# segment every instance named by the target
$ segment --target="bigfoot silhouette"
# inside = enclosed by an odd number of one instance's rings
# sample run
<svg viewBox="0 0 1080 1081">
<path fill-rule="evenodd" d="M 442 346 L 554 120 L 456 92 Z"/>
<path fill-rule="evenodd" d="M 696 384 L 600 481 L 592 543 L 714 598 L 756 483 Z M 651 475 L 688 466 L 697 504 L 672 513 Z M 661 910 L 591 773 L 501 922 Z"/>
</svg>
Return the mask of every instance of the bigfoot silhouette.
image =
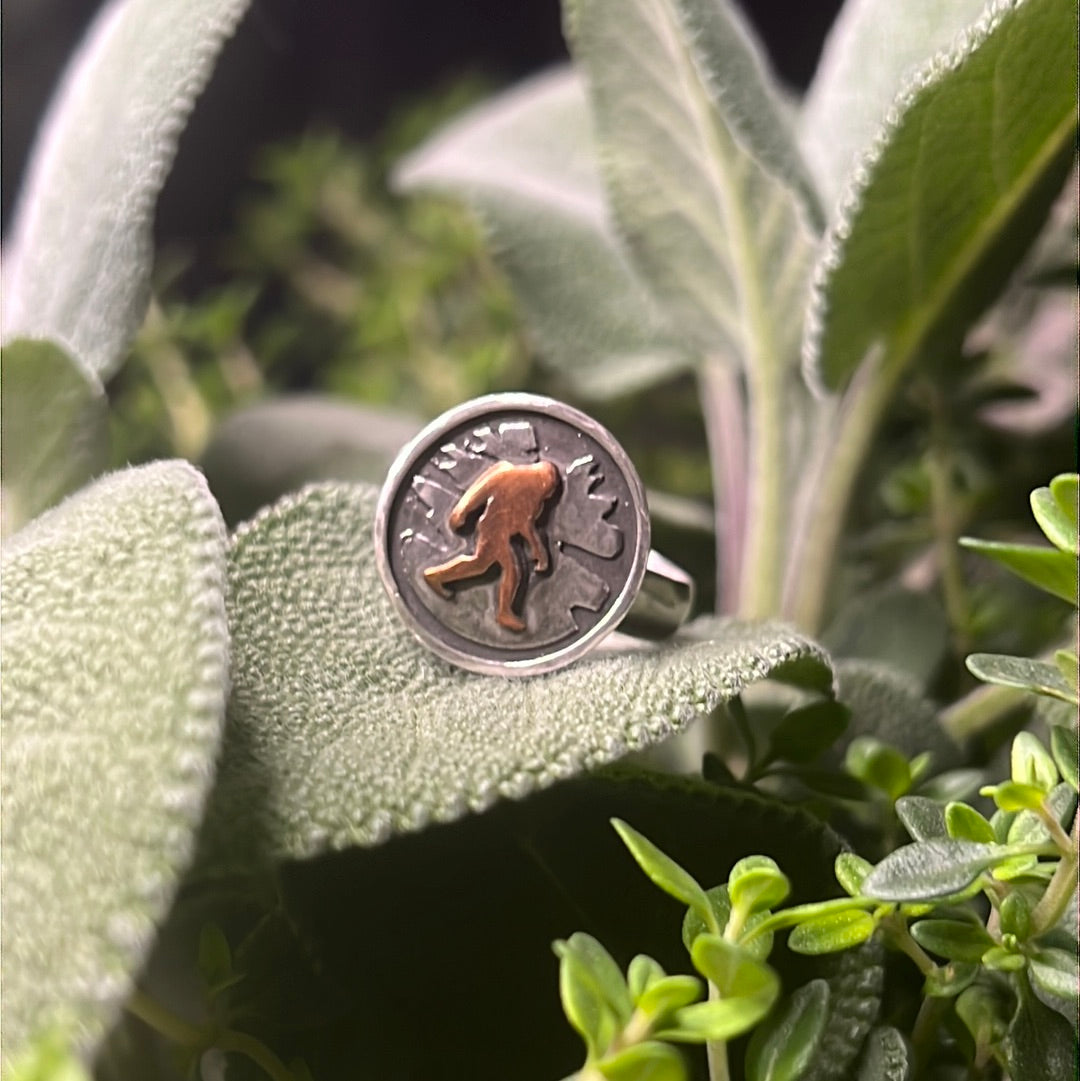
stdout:
<svg viewBox="0 0 1080 1081">
<path fill-rule="evenodd" d="M 475 526 L 476 546 L 472 555 L 462 554 L 443 564 L 425 569 L 424 576 L 429 585 L 444 597 L 451 596 L 446 583 L 478 577 L 497 564 L 500 569 L 496 620 L 502 626 L 517 632 L 526 630 L 526 623 L 514 613 L 513 607 L 521 579 L 521 572 L 511 544 L 512 538 L 519 535 L 528 545 L 537 571 L 542 572 L 549 567 L 549 554 L 536 529 L 536 522 L 559 483 L 559 471 L 553 463 L 542 460 L 533 464 L 517 465 L 501 460 L 483 472 L 463 494 L 448 516 L 449 528 L 460 532 L 472 514 L 483 507 Z"/>
</svg>

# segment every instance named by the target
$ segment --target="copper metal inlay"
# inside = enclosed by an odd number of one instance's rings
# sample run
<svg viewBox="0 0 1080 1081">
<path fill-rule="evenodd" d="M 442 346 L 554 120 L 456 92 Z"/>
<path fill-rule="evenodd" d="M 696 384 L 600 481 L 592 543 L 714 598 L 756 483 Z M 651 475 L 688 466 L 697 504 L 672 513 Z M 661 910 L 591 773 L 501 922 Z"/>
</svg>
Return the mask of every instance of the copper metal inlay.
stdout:
<svg viewBox="0 0 1080 1081">
<path fill-rule="evenodd" d="M 530 552 L 537 572 L 545 572 L 549 565 L 549 552 L 537 529 L 537 521 L 559 485 L 559 471 L 553 463 L 542 460 L 531 464 L 515 464 L 501 460 L 483 472 L 462 495 L 448 516 L 448 525 L 456 532 L 462 532 L 473 514 L 483 508 L 475 523 L 475 548 L 472 554 L 461 554 L 444 563 L 424 570 L 424 578 L 441 596 L 448 597 L 447 583 L 479 577 L 497 564 L 500 570 L 496 619 L 501 626 L 517 632 L 526 630 L 526 623 L 514 610 L 521 583 L 521 571 L 511 543 L 514 537 L 522 537 Z"/>
</svg>

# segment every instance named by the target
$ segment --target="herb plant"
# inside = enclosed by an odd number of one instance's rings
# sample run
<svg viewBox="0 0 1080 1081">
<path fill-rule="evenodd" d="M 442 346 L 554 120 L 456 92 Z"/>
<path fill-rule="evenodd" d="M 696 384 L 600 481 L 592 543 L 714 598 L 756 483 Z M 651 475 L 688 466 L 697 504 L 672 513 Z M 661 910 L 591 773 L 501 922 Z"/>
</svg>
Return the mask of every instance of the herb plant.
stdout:
<svg viewBox="0 0 1080 1081">
<path fill-rule="evenodd" d="M 152 211 L 186 116 L 245 0 L 112 0 L 90 32 L 50 112 L 4 253 L 2 683 L 3 1075 L 25 1079 L 127 1078 L 560 1077 L 577 1067 L 586 1081 L 740 1077 L 790 1081 L 1063 1076 L 1076 1051 L 1076 473 L 1060 472 L 1030 503 L 1051 547 L 1027 545 L 1020 497 L 1074 453 L 1075 303 L 1060 287 L 1076 274 L 1075 203 L 1058 199 L 1074 165 L 1077 14 L 1068 0 L 850 0 L 801 103 L 776 84 L 750 29 L 728 0 L 567 0 L 564 19 L 573 61 L 470 111 L 396 166 L 396 186 L 465 198 L 491 247 L 487 264 L 457 211 L 403 210 L 402 233 L 366 217 L 357 160 L 319 140 L 274 158 L 275 193 L 238 227 L 255 262 L 185 314 L 168 302 L 149 307 Z M 371 403 L 433 407 L 437 395 L 485 390 L 516 373 L 623 421 L 633 455 L 635 415 L 672 437 L 649 494 L 670 555 L 715 578 L 715 603 L 661 648 L 616 648 L 548 677 L 513 682 L 463 674 L 427 655 L 396 621 L 375 574 L 373 478 L 412 428 Z M 324 369 L 315 384 L 368 402 L 268 400 L 217 424 L 216 410 L 269 387 L 311 386 L 325 340 L 299 297 L 335 316 L 334 353 L 354 334 L 410 361 Z M 369 272 L 377 300 L 359 300 L 371 236 L 354 234 L 333 274 L 317 258 L 328 218 L 396 238 L 423 269 L 407 289 L 388 260 Z M 682 433 L 687 386 L 699 393 L 714 504 L 702 522 L 696 446 Z M 244 289 L 268 267 L 294 291 L 279 318 L 261 318 Z M 417 340 L 397 332 L 432 320 L 420 281 L 452 301 Z M 210 407 L 191 420 L 192 382 Z"/>
</svg>

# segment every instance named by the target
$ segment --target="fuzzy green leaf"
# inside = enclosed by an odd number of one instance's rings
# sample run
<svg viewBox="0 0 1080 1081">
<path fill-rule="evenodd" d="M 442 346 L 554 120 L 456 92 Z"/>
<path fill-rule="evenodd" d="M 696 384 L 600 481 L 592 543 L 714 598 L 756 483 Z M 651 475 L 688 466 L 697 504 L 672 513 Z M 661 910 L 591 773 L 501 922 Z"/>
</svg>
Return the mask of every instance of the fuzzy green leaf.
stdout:
<svg viewBox="0 0 1080 1081">
<path fill-rule="evenodd" d="M 620 1027 L 618 1018 L 608 999 L 602 979 L 578 946 L 585 935 L 580 932 L 568 941 L 556 941 L 552 947 L 560 960 L 559 979 L 560 997 L 567 1020 L 585 1041 L 589 1059 L 593 1059 L 604 1054 Z"/>
<path fill-rule="evenodd" d="M 206 861 L 250 867 L 264 859 L 302 858 L 383 839 L 488 808 L 500 798 L 518 798 L 670 736 L 750 683 L 773 675 L 827 691 L 832 676 L 819 649 L 786 628 L 715 621 L 696 622 L 666 647 L 602 651 L 563 671 L 534 679 L 502 680 L 465 673 L 435 658 L 418 645 L 397 617 L 376 573 L 373 547 L 374 489 L 323 484 L 281 501 L 236 533 L 229 555 L 230 617 L 234 645 L 232 687 L 224 752 L 206 834 Z"/>
<path fill-rule="evenodd" d="M 703 988 L 701 981 L 694 977 L 684 975 L 664 976 L 655 982 L 642 994 L 636 1005 L 644 1013 L 656 1019 L 662 1018 L 674 1011 L 694 1002 L 700 998 Z"/>
<path fill-rule="evenodd" d="M 746 1081 L 797 1081 L 817 1054 L 827 1018 L 830 993 L 826 980 L 813 980 L 799 988 L 757 1028 L 751 1037 L 746 1056 Z"/>
<path fill-rule="evenodd" d="M 532 79 L 461 117 L 405 159 L 395 174 L 395 184 L 403 191 L 440 191 L 464 198 L 474 208 L 492 244 L 496 260 L 507 273 L 523 315 L 535 335 L 541 357 L 570 379 L 579 391 L 601 397 L 624 393 L 669 375 L 690 363 L 688 353 L 657 312 L 655 303 L 631 271 L 611 223 L 589 129 L 588 106 L 579 76 L 567 67 Z"/>
<path fill-rule="evenodd" d="M 910 929 L 912 937 L 927 950 L 950 961 L 978 962 L 994 942 L 983 925 L 972 922 L 946 919 L 926 919 L 915 922 Z"/>
<path fill-rule="evenodd" d="M 688 952 L 692 951 L 693 945 L 699 935 L 713 932 L 714 927 L 726 928 L 731 914 L 731 905 L 726 884 L 710 888 L 705 892 L 714 918 L 707 923 L 697 911 L 691 908 L 684 917 L 682 929 L 682 941 Z M 773 939 L 772 933 L 766 932 L 751 939 L 749 943 L 742 946 L 751 956 L 760 961 L 767 959 L 771 950 Z M 745 920 L 743 935 L 748 933 L 767 918 L 768 913 L 755 913 Z"/>
<path fill-rule="evenodd" d="M 788 947 L 796 953 L 812 955 L 836 952 L 850 948 L 868 940 L 875 933 L 875 921 L 869 914 L 860 910 L 848 909 L 815 917 L 800 923 L 792 931 L 788 940 Z"/>
<path fill-rule="evenodd" d="M 1060 501 L 1050 487 L 1041 487 L 1032 491 L 1030 498 L 1032 511 L 1039 526 L 1049 541 L 1059 549 L 1077 555 L 1080 550 L 1076 512 L 1076 507 L 1068 502 L 1069 478 L 1067 474 L 1057 479 L 1059 492 L 1065 499 Z"/>
<path fill-rule="evenodd" d="M 1016 735 L 1012 743 L 1010 755 L 1011 776 L 1014 781 L 1035 786 L 1047 793 L 1059 782 L 1057 768 L 1052 757 L 1040 741 L 1033 733 L 1022 731 Z"/>
<path fill-rule="evenodd" d="M 401 448 L 421 430 L 423 422 L 408 415 L 365 407 L 324 396 L 300 395 L 278 398 L 241 408 L 227 416 L 217 427 L 200 463 L 227 523 L 234 526 L 254 515 L 259 509 L 311 482 L 331 480 L 381 483 Z"/>
<path fill-rule="evenodd" d="M 723 352 L 753 373 L 765 367 L 778 372 L 795 361 L 800 329 L 798 318 L 777 318 L 777 313 L 802 311 L 816 223 L 820 214 L 779 98 L 748 29 L 729 3 L 702 0 L 574 0 L 566 5 L 567 37 L 588 86 L 598 152 L 618 229 L 627 242 L 635 266 L 675 326 L 704 351 Z"/>
<path fill-rule="evenodd" d="M 1078 759 L 1080 759 L 1080 747 L 1076 730 L 1053 724 L 1050 728 L 1050 740 L 1053 757 L 1062 777 L 1075 791 L 1080 789 L 1080 780 L 1078 780 Z"/>
<path fill-rule="evenodd" d="M 2 488 L 2 535 L 8 535 L 103 470 L 108 457 L 107 405 L 103 388 L 98 378 L 52 342 L 17 339 L 5 345 L 0 356 L 0 402 L 0 484 Z"/>
<path fill-rule="evenodd" d="M 224 605 L 225 531 L 202 477 L 185 463 L 169 461 L 110 475 L 38 518 L 4 545 L 0 591 L 4 616 L 2 648 L 4 912 L 4 974 L 2 996 L 5 1056 L 16 1054 L 36 1032 L 54 1023 L 89 1052 L 112 1022 L 152 942 L 192 850 L 220 741 L 227 676 L 227 638 Z"/>
<path fill-rule="evenodd" d="M 750 913 L 774 908 L 787 897 L 791 889 L 790 882 L 772 859 L 762 856 L 750 856 L 739 860 L 730 872 L 728 882 L 728 895 L 732 905 Z"/>
<path fill-rule="evenodd" d="M 659 1041 L 645 1041 L 625 1049 L 597 1064 L 596 1069 L 608 1081 L 685 1081 L 687 1074 L 685 1063 L 677 1050 Z"/>
<path fill-rule="evenodd" d="M 844 385 L 871 351 L 880 347 L 886 378 L 894 378 L 918 357 L 941 364 L 958 350 L 963 333 L 1000 290 L 1037 232 L 1070 171 L 1076 126 L 1076 95 L 1070 81 L 1059 76 L 1076 58 L 1076 6 L 1063 0 L 1011 0 L 989 7 L 966 35 L 924 67 L 897 100 L 870 153 L 859 162 L 846 202 L 826 238 L 814 277 L 815 292 L 803 358 L 829 388 Z"/>
<path fill-rule="evenodd" d="M 51 338 L 103 379 L 115 371 L 144 315 L 149 294 L 154 204 L 172 163 L 183 125 L 211 71 L 218 51 L 248 6 L 249 0 L 114 0 L 100 12 L 71 64 L 51 105 L 26 174 L 5 260 L 5 340 L 16 335 Z"/>
<path fill-rule="evenodd" d="M 873 870 L 863 883 L 864 894 L 885 901 L 914 901 L 931 900 L 960 892 L 976 880 L 984 870 L 1006 857 L 1007 853 L 994 847 L 963 840 L 939 839 L 906 845 L 887 855 Z"/>
<path fill-rule="evenodd" d="M 979 16 L 986 0 L 903 0 L 849 0 L 841 8 L 827 38 L 814 77 L 804 99 L 800 117 L 801 144 L 829 209 L 837 203 L 858 158 L 871 144 L 886 117 L 887 110 L 910 76 L 934 53 L 950 45 L 957 33 Z"/>
<path fill-rule="evenodd" d="M 1075 606 L 1077 602 L 1077 562 L 1074 556 L 1055 548 L 1022 544 L 988 541 L 962 536 L 958 541 L 962 546 L 994 560 L 1038 588 L 1059 597 Z"/>
<path fill-rule="evenodd" d="M 664 969 L 653 958 L 643 954 L 638 954 L 632 959 L 627 972 L 627 983 L 632 1001 L 636 1005 L 644 993 L 655 983 L 665 977 Z"/>
<path fill-rule="evenodd" d="M 981 795 L 990 797 L 1002 811 L 1035 811 L 1041 805 L 1045 792 L 1041 787 L 1012 781 L 1007 781 L 995 786 L 986 786 L 979 790 Z"/>
<path fill-rule="evenodd" d="M 925 841 L 943 837 L 948 834 L 945 810 L 937 801 L 917 796 L 907 796 L 896 801 L 896 813 L 910 836 L 917 841 Z"/>
<path fill-rule="evenodd" d="M 966 657 L 966 665 L 975 676 L 987 682 L 1004 686 L 1021 688 L 1069 702 L 1075 701 L 1075 693 L 1056 667 L 1041 661 L 998 654 L 977 653 Z"/>
<path fill-rule="evenodd" d="M 1080 474 L 1074 473 L 1056 475 L 1051 481 L 1049 487 L 1054 499 L 1071 524 L 1071 532 L 1075 533 L 1079 527 L 1077 518 L 1080 518 Z M 1075 230 L 1075 207 L 1073 206 L 1073 221 Z M 1070 245 L 1074 243 L 1074 235 L 1070 239 Z"/>
</svg>

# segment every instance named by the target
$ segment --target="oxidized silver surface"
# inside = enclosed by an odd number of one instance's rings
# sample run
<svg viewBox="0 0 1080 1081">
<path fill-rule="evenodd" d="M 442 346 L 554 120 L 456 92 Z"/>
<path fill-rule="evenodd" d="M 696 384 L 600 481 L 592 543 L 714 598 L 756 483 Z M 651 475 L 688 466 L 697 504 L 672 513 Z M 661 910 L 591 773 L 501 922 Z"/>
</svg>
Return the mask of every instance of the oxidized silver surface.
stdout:
<svg viewBox="0 0 1080 1081">
<path fill-rule="evenodd" d="M 497 675 L 532 674 L 560 668 L 585 653 L 623 620 L 640 587 L 649 551 L 649 527 L 644 491 L 629 458 L 608 431 L 584 414 L 556 400 L 525 394 L 500 394 L 474 400 L 439 417 L 399 454 L 382 491 L 376 517 L 376 548 L 382 580 L 408 626 L 433 651 L 464 668 Z"/>
</svg>

